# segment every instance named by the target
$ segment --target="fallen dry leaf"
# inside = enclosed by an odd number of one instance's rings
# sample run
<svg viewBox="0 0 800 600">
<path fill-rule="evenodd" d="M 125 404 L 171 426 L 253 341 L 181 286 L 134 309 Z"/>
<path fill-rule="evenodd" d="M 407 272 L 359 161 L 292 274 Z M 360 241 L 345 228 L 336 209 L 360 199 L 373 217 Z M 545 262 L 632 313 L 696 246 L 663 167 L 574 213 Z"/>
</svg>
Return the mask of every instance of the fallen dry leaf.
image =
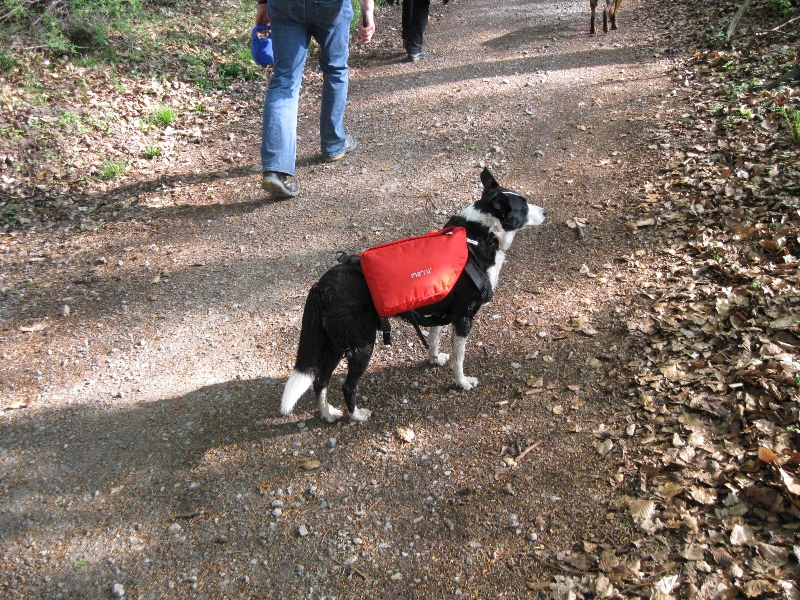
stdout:
<svg viewBox="0 0 800 600">
<path fill-rule="evenodd" d="M 769 449 L 763 447 L 759 447 L 758 452 L 758 458 L 763 462 L 774 465 L 777 465 L 777 457 L 773 451 Z"/>
<path fill-rule="evenodd" d="M 730 540 L 733 545 L 740 546 L 749 544 L 755 537 L 755 533 L 752 527 L 748 526 L 749 525 L 735 524 L 731 533 Z"/>
<path fill-rule="evenodd" d="M 596 449 L 599 454 L 604 457 L 612 450 L 614 446 L 613 441 L 609 438 L 604 441 L 598 445 Z"/>
<path fill-rule="evenodd" d="M 411 428 L 403 427 L 397 427 L 396 432 L 398 436 L 401 440 L 405 442 L 410 443 L 414 440 L 416 436 L 414 432 Z"/>
<path fill-rule="evenodd" d="M 800 496 L 800 478 L 796 476 L 791 474 L 784 469 L 780 469 L 781 478 L 786 489 L 793 494 Z"/>
<path fill-rule="evenodd" d="M 30 405 L 26 402 L 22 401 L 18 401 L 10 404 L 4 407 L 4 410 L 15 410 L 25 408 L 29 406 Z"/>
</svg>

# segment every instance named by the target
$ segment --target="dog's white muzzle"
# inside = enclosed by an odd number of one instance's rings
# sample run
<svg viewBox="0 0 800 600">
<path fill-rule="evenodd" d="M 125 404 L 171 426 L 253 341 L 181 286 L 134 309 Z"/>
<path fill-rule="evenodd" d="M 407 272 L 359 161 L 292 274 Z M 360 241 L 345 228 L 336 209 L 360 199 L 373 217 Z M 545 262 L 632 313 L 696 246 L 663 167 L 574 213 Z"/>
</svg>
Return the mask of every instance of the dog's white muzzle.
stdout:
<svg viewBox="0 0 800 600">
<path fill-rule="evenodd" d="M 526 226 L 536 226 L 541 225 L 544 221 L 548 211 L 544 208 L 528 203 L 528 218 Z"/>
</svg>

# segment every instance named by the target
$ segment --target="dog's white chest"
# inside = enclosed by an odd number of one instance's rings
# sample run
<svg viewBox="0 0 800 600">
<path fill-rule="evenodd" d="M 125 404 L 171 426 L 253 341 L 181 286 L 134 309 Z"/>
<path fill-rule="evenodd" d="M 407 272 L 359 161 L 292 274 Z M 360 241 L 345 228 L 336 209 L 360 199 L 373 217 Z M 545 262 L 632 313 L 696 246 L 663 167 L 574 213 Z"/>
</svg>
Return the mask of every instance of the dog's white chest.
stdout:
<svg viewBox="0 0 800 600">
<path fill-rule="evenodd" d="M 493 290 L 495 290 L 498 283 L 500 272 L 503 264 L 505 260 L 505 252 L 502 250 L 498 250 L 495 257 L 495 261 L 493 265 L 487 270 L 487 275 L 489 278 Z"/>
</svg>

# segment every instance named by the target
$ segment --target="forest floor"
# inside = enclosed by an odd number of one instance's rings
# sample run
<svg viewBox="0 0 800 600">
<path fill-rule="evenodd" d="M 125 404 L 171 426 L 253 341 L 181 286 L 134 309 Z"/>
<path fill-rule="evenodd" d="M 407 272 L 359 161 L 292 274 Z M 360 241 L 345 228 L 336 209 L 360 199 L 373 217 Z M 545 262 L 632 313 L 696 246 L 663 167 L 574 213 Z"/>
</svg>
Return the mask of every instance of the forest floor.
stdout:
<svg viewBox="0 0 800 600">
<path fill-rule="evenodd" d="M 461 0 L 432 7 L 424 61 L 404 62 L 397 5 L 379 10 L 374 44 L 352 48 L 347 128 L 359 142 L 358 150 L 333 165 L 319 161 L 318 118 L 321 73 L 310 56 L 301 93 L 296 199 L 271 203 L 260 189 L 260 114 L 267 78 L 245 78 L 218 92 L 201 93 L 181 78 L 111 73 L 65 60 L 39 62 L 48 101 L 34 103 L 22 68 L 2 79 L 2 229 L 0 238 L 0 596 L 11 598 L 629 598 L 798 597 L 800 316 L 797 267 L 800 151 L 789 116 L 799 106 L 795 80 L 768 90 L 767 85 L 797 62 L 797 40 L 765 31 L 754 7 L 729 43 L 716 50 L 698 44 L 715 27 L 729 22 L 737 6 L 650 9 L 638 0 L 622 3 L 618 31 L 590 36 L 586 0 Z M 278 414 L 280 394 L 293 365 L 305 295 L 340 250 L 351 252 L 436 228 L 480 196 L 479 172 L 486 165 L 500 182 L 549 210 L 545 225 L 517 234 L 493 300 L 480 312 L 468 344 L 465 371 L 481 383 L 469 393 L 454 388 L 447 368 L 430 367 L 412 328 L 396 322 L 391 347 L 378 347 L 361 389 L 360 404 L 374 412 L 367 423 L 322 423 L 308 394 L 289 418 Z M 162 127 L 144 116 L 165 105 L 179 115 Z M 328 399 L 341 405 L 336 382 Z"/>
</svg>

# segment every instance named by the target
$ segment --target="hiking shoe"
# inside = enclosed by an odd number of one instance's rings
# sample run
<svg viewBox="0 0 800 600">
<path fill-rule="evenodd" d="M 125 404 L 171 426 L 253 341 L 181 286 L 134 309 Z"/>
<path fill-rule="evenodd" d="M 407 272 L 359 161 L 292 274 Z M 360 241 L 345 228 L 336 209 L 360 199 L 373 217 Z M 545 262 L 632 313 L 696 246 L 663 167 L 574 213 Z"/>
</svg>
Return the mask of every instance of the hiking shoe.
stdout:
<svg viewBox="0 0 800 600">
<path fill-rule="evenodd" d="M 295 197 L 299 194 L 299 186 L 295 183 L 286 183 L 287 175 L 285 174 L 272 171 L 264 171 L 261 187 L 269 194 L 272 199 L 283 199 Z"/>
<path fill-rule="evenodd" d="M 343 150 L 340 154 L 332 156 L 323 156 L 323 162 L 334 162 L 341 159 L 347 154 L 355 150 L 357 146 L 357 142 L 354 136 L 346 133 L 345 145 Z"/>
<path fill-rule="evenodd" d="M 415 63 L 423 59 L 427 56 L 427 52 L 423 49 L 418 50 L 420 51 L 408 52 L 408 62 Z"/>
</svg>

